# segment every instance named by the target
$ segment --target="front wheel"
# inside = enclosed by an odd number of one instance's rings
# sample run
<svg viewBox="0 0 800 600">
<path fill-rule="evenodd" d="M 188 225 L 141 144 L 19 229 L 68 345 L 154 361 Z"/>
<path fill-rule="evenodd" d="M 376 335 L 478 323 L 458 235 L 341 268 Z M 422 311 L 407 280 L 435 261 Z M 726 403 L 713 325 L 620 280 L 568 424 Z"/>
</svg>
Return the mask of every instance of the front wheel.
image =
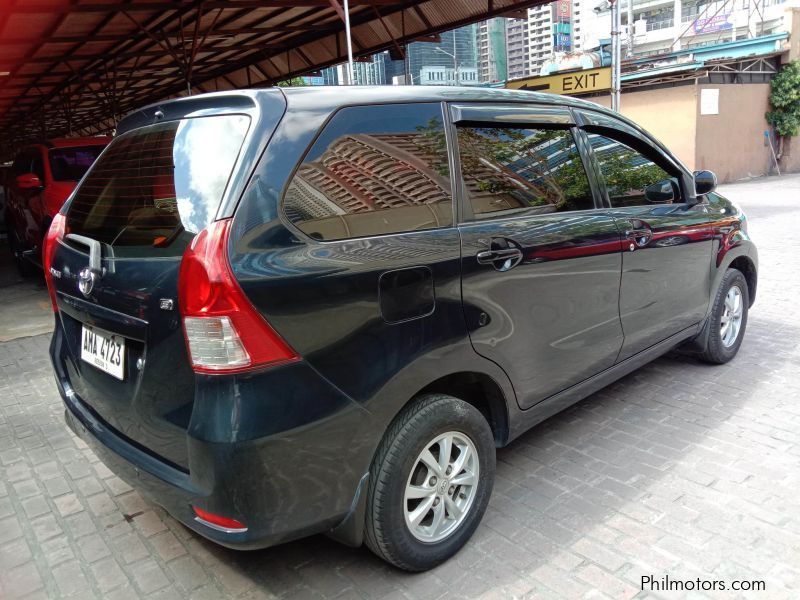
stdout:
<svg viewBox="0 0 800 600">
<path fill-rule="evenodd" d="M 403 410 L 390 427 L 381 443 L 371 468 L 366 520 L 366 543 L 375 554 L 398 567 L 410 571 L 423 571 L 438 565 L 452 556 L 468 541 L 480 522 L 488 504 L 494 480 L 495 450 L 492 432 L 485 418 L 475 407 L 454 397 L 439 394 L 422 396 Z"/>
<path fill-rule="evenodd" d="M 705 346 L 700 356 L 702 360 L 714 364 L 723 364 L 731 360 L 737 353 L 742 342 L 747 324 L 749 303 L 749 291 L 745 277 L 739 270 L 731 268 L 724 275 L 714 301 L 708 324 L 709 330 Z"/>
</svg>

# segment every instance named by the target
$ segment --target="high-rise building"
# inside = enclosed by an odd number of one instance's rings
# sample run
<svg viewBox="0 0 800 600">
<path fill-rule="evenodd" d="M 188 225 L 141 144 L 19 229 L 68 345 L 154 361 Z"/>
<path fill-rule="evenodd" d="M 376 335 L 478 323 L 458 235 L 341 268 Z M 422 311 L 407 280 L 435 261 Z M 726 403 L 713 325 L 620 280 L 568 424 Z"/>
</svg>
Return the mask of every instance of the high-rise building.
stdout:
<svg viewBox="0 0 800 600">
<path fill-rule="evenodd" d="M 371 56 L 368 61 L 355 61 L 354 66 L 354 83 L 358 85 L 380 85 L 396 83 L 403 83 L 417 85 L 476 85 L 480 83 L 478 65 L 477 26 L 473 24 L 465 27 L 441 33 L 439 42 L 415 42 L 407 45 L 407 56 L 405 60 L 391 60 L 389 53 L 385 51 Z M 320 71 L 326 85 L 345 85 L 347 63 L 333 67 L 329 67 Z M 504 68 L 504 56 L 500 56 L 500 48 L 496 52 L 498 57 L 495 61 L 501 73 Z M 506 78 L 502 74 L 497 80 Z M 502 34 L 498 37 L 502 42 Z"/>
<path fill-rule="evenodd" d="M 476 85 L 480 83 L 478 74 L 477 28 L 475 24 L 441 33 L 439 42 L 415 42 L 408 45 L 407 66 L 411 81 L 407 82 L 416 85 Z"/>
<path fill-rule="evenodd" d="M 528 30 L 528 18 L 515 19 L 508 20 L 506 29 L 507 73 L 508 79 L 517 79 L 525 77 L 530 74 L 529 39 Z"/>
<path fill-rule="evenodd" d="M 507 78 L 506 29 L 507 18 L 495 18 L 478 23 L 478 59 L 479 79 L 481 83 L 487 83 L 503 81 Z"/>
<path fill-rule="evenodd" d="M 339 70 L 338 66 L 332 66 L 321 69 L 320 74 L 323 79 L 323 85 L 340 85 L 341 83 L 339 77 Z"/>
<path fill-rule="evenodd" d="M 355 61 L 353 65 L 354 75 L 354 83 L 357 85 L 378 85 L 391 84 L 391 77 L 387 75 L 387 65 L 390 61 L 387 52 L 382 52 L 371 56 L 366 60 L 361 60 Z M 343 85 L 347 83 L 347 63 L 326 68 L 321 70 L 321 75 L 325 85 Z"/>
<path fill-rule="evenodd" d="M 796 0 L 771 0 L 763 2 L 727 2 L 723 0 L 698 2 L 694 0 L 654 0 L 646 2 L 635 1 L 633 5 L 633 27 L 628 27 L 627 1 L 622 3 L 621 10 L 623 55 L 628 55 L 628 45 L 633 41 L 633 57 L 639 57 L 663 54 L 675 51 L 789 31 L 791 21 L 786 10 L 798 5 Z M 585 47 L 591 49 L 608 39 L 611 18 L 608 0 L 592 0 L 587 6 L 584 25 Z"/>
<path fill-rule="evenodd" d="M 528 9 L 525 18 L 510 19 L 507 26 L 508 79 L 515 79 L 538 75 L 544 63 L 558 53 L 567 53 L 582 50 L 581 23 L 581 8 L 582 0 L 557 0 L 551 3 Z"/>
<path fill-rule="evenodd" d="M 537 75 L 542 65 L 553 53 L 555 45 L 554 40 L 556 35 L 554 31 L 553 8 L 555 3 L 536 7 L 528 10 L 529 32 L 529 47 L 530 69 L 529 75 Z"/>
</svg>

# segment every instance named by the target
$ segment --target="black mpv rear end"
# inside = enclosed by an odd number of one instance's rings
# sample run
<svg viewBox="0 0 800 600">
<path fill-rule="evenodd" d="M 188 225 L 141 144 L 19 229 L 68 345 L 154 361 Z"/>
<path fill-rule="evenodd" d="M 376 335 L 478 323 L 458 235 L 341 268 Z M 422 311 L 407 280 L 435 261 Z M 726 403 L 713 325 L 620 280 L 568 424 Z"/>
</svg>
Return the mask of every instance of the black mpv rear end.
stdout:
<svg viewBox="0 0 800 600">
<path fill-rule="evenodd" d="M 414 87 L 273 89 L 204 95 L 152 105 L 123 119 L 116 137 L 80 183 L 49 231 L 43 257 L 56 318 L 51 355 L 69 426 L 118 474 L 199 534 L 231 548 L 259 548 L 323 531 L 350 545 L 365 543 L 381 557 L 408 571 L 430 568 L 456 553 L 476 529 L 490 499 L 496 450 L 534 425 L 678 345 L 715 364 L 733 359 L 741 343 L 757 283 L 757 254 L 741 211 L 715 192 L 713 173 L 690 173 L 669 151 L 632 123 L 591 103 L 529 92 Z"/>
</svg>

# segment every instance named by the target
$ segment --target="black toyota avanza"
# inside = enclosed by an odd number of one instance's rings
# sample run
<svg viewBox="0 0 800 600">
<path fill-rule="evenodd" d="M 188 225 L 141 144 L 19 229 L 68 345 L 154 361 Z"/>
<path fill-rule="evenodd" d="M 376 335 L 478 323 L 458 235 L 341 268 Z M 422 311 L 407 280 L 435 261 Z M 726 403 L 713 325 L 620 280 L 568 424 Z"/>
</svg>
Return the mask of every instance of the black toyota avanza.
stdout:
<svg viewBox="0 0 800 600">
<path fill-rule="evenodd" d="M 362 543 L 403 570 L 425 570 L 453 556 L 477 528 L 492 492 L 496 450 L 543 420 L 678 345 L 715 364 L 731 360 L 741 344 L 757 283 L 757 254 L 741 211 L 716 193 L 713 173 L 688 171 L 667 149 L 633 123 L 591 103 L 552 95 L 496 90 L 388 86 L 372 88 L 271 89 L 213 94 L 168 101 L 132 113 L 119 124 L 116 137 L 81 182 L 50 228 L 43 258 L 57 321 L 50 351 L 69 426 L 117 473 L 196 532 L 230 548 L 258 548 L 322 532 L 354 546 Z"/>
</svg>

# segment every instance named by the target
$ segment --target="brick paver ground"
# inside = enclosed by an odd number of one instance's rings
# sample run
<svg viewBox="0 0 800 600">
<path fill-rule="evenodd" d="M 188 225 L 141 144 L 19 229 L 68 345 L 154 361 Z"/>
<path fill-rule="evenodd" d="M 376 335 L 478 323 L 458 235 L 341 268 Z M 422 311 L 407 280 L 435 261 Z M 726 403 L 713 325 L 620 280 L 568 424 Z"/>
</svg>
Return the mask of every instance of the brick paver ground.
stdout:
<svg viewBox="0 0 800 600">
<path fill-rule="evenodd" d="M 497 482 L 488 513 L 472 541 L 455 559 L 427 574 L 408 575 L 388 567 L 364 549 L 351 550 L 320 536 L 259 552 L 239 553 L 219 548 L 189 532 L 115 476 L 66 430 L 46 354 L 48 336 L 31 337 L 0 344 L 0 597 L 149 598 L 448 598 L 452 597 L 599 598 L 664 597 L 640 591 L 641 575 L 678 579 L 765 580 L 766 591 L 744 595 L 753 598 L 799 598 L 800 594 L 800 327 L 797 231 L 800 227 L 800 176 L 730 185 L 725 191 L 747 209 L 761 253 L 761 279 L 745 342 L 737 359 L 724 367 L 709 367 L 678 356 L 664 357 L 539 426 L 498 454 Z M 707 594 L 719 598 L 737 597 L 737 592 Z"/>
</svg>

